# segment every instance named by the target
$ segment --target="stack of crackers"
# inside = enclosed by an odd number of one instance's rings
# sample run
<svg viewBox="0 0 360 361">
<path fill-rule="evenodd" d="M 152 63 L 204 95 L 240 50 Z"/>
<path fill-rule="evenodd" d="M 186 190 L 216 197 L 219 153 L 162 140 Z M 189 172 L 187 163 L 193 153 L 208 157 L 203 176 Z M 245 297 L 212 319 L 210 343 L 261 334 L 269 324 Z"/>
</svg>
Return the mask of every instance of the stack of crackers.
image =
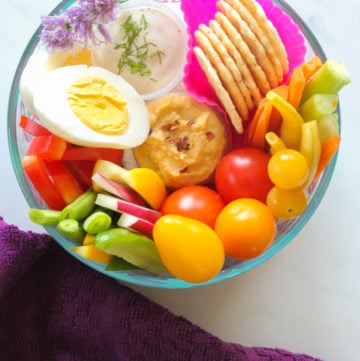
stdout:
<svg viewBox="0 0 360 361">
<path fill-rule="evenodd" d="M 238 133 L 243 133 L 245 123 L 249 118 L 249 114 L 258 105 L 261 98 L 271 89 L 279 85 L 288 71 L 288 62 L 286 50 L 276 29 L 268 19 L 262 7 L 254 0 L 219 0 L 216 5 L 217 9 L 214 18 L 207 25 L 201 24 L 195 34 L 197 44 L 194 48 L 194 53 L 209 82 L 227 113 L 233 126 Z"/>
</svg>

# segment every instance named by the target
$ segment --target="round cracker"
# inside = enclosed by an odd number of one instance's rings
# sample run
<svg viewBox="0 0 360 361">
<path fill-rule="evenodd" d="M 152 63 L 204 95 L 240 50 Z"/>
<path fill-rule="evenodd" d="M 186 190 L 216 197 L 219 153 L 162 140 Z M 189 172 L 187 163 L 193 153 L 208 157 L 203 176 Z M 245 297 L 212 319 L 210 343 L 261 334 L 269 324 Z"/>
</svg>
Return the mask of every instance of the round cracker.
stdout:
<svg viewBox="0 0 360 361">
<path fill-rule="evenodd" d="M 221 12 L 217 12 L 215 15 L 216 20 L 220 25 L 231 41 L 236 47 L 246 63 L 261 93 L 264 95 L 270 90 L 270 86 L 265 74 L 263 70 L 257 62 L 255 57 L 249 48 L 247 44 L 243 39 L 240 34 L 233 25 L 227 17 Z"/>
<path fill-rule="evenodd" d="M 226 2 L 236 10 L 241 18 L 245 21 L 251 30 L 258 39 L 263 46 L 268 55 L 269 59 L 271 62 L 276 75 L 277 75 L 277 82 L 280 83 L 283 79 L 283 71 L 282 66 L 274 48 L 273 45 L 268 37 L 266 32 L 260 27 L 258 23 L 253 16 L 243 4 L 240 0 L 223 0 Z"/>
<path fill-rule="evenodd" d="M 271 88 L 275 88 L 278 84 L 277 77 L 273 68 L 273 66 L 263 46 L 251 30 L 247 24 L 240 16 L 234 8 L 224 1 L 218 1 L 217 6 L 218 10 L 222 12 L 232 23 L 248 45 L 254 55 L 256 59 L 258 64 L 261 66 L 265 73 Z"/>
<path fill-rule="evenodd" d="M 234 60 L 237 67 L 241 73 L 245 84 L 252 98 L 255 105 L 258 105 L 262 97 L 260 91 L 257 86 L 253 77 L 243 57 L 223 29 L 219 23 L 215 20 L 210 20 L 209 25 L 226 49 L 228 53 Z"/>
<path fill-rule="evenodd" d="M 239 134 L 243 134 L 243 126 L 242 119 L 237 111 L 235 106 L 229 94 L 223 86 L 221 81 L 215 69 L 210 61 L 207 57 L 204 52 L 199 46 L 195 46 L 193 49 L 195 55 L 210 84 L 211 85 L 229 117 L 231 122 L 235 129 Z"/>
<path fill-rule="evenodd" d="M 228 69 L 230 71 L 242 94 L 248 109 L 252 109 L 254 106 L 254 104 L 248 88 L 245 83 L 241 73 L 234 60 L 229 54 L 227 50 L 218 37 L 211 28 L 203 24 L 200 23 L 199 30 L 206 35 L 219 55 L 223 63 Z"/>
<path fill-rule="evenodd" d="M 257 1 L 253 0 L 241 0 L 241 2 L 248 10 L 253 16 L 256 20 L 259 25 L 266 33 L 274 48 L 282 66 L 284 75 L 288 72 L 289 68 L 287 53 L 284 45 L 281 39 L 277 30 L 274 26 L 272 22 L 267 17 L 263 8 Z"/>
<path fill-rule="evenodd" d="M 217 72 L 222 82 L 224 87 L 229 94 L 233 101 L 242 119 L 247 120 L 248 118 L 248 109 L 245 101 L 243 96 L 230 71 L 223 63 L 221 58 L 217 52 L 213 45 L 206 35 L 202 31 L 197 30 L 194 34 L 199 46 L 202 48 L 206 56 L 210 61 L 213 65 Z"/>
</svg>

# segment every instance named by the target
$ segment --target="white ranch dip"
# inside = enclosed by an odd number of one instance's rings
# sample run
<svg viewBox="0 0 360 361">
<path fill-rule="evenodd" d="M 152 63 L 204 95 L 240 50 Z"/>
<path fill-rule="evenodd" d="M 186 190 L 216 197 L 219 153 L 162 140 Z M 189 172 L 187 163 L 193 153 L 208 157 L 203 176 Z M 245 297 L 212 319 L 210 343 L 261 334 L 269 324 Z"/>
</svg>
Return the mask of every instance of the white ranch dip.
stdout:
<svg viewBox="0 0 360 361">
<path fill-rule="evenodd" d="M 185 63 L 187 47 L 187 37 L 184 25 L 176 15 L 165 7 L 152 4 L 150 5 L 140 5 L 130 8 L 122 9 L 116 21 L 109 24 L 109 30 L 113 43 L 105 43 L 93 48 L 92 53 L 94 65 L 103 67 L 122 76 L 146 99 L 154 98 L 156 93 L 162 90 L 169 91 L 177 85 L 183 74 L 182 70 Z M 130 66 L 125 65 L 119 70 L 118 66 L 120 59 L 132 60 L 137 64 Z M 130 35 L 132 27 L 139 29 L 139 36 L 133 41 Z M 140 64 L 146 67 L 142 74 L 134 71 Z M 140 47 L 138 55 L 126 56 L 126 50 L 135 55 L 136 47 Z"/>
</svg>

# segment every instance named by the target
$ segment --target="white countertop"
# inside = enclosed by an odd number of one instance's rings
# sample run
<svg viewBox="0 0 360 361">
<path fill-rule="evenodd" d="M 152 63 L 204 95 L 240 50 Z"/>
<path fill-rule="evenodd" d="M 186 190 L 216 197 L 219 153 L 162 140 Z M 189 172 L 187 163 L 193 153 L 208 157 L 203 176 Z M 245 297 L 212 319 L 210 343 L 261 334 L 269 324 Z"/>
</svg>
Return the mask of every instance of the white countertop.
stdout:
<svg viewBox="0 0 360 361">
<path fill-rule="evenodd" d="M 328 57 L 345 62 L 353 80 L 340 94 L 342 117 L 342 143 L 335 172 L 326 195 L 315 214 L 300 234 L 284 249 L 269 261 L 244 275 L 221 284 L 185 290 L 162 290 L 133 287 L 177 314 L 183 316 L 224 340 L 235 342 L 250 346 L 262 346 L 286 348 L 294 352 L 307 353 L 328 361 L 354 361 L 359 359 L 358 346 L 360 335 L 360 242 L 358 229 L 360 218 L 360 113 L 359 109 L 360 51 L 356 38 L 360 32 L 360 3 L 356 0 L 320 0 L 304 1 L 288 0 L 289 4 L 297 11 L 316 35 Z M 27 220 L 28 207 L 17 184 L 10 160 L 7 141 L 6 119 L 7 103 L 12 78 L 21 55 L 29 39 L 38 26 L 40 15 L 46 14 L 57 4 L 58 0 L 1 0 L 0 44 L 1 64 L 0 68 L 1 156 L 4 171 L 0 180 L 0 213 L 8 223 L 13 223 L 24 229 L 39 230 Z"/>
</svg>

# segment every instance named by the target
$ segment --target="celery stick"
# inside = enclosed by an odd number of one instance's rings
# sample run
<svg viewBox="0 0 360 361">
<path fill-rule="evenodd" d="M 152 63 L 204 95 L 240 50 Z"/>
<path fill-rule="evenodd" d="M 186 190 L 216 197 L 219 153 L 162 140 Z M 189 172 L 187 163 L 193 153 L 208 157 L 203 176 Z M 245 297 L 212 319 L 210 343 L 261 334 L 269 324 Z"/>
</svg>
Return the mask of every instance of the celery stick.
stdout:
<svg viewBox="0 0 360 361">
<path fill-rule="evenodd" d="M 71 240 L 78 242 L 82 242 L 83 239 L 85 235 L 85 233 L 80 224 L 77 220 L 73 219 L 65 219 L 60 221 L 57 225 L 57 230 L 63 235 Z"/>
<path fill-rule="evenodd" d="M 60 220 L 69 219 L 73 219 L 80 220 L 86 218 L 92 211 L 94 207 L 96 197 L 96 193 L 90 189 L 79 197 L 69 204 L 61 211 Z"/>
<path fill-rule="evenodd" d="M 318 120 L 329 114 L 333 113 L 336 109 L 338 104 L 338 96 L 334 94 L 314 94 L 306 101 L 302 105 L 299 110 L 300 113 L 304 120 L 305 121 Z"/>
<path fill-rule="evenodd" d="M 319 134 L 321 142 L 325 141 L 328 138 L 333 135 L 340 135 L 339 117 L 338 113 L 332 113 L 322 118 L 317 121 L 318 124 Z"/>
<path fill-rule="evenodd" d="M 86 232 L 90 234 L 96 234 L 109 228 L 112 222 L 112 219 L 110 215 L 105 212 L 101 211 L 95 211 L 95 212 L 91 214 L 84 220 L 83 227 Z"/>
<path fill-rule="evenodd" d="M 55 226 L 59 222 L 60 214 L 61 212 L 56 210 L 44 209 L 37 209 L 33 208 L 29 210 L 29 217 L 31 221 L 37 224 L 45 226 Z"/>
<path fill-rule="evenodd" d="M 302 103 L 308 99 L 315 94 L 336 94 L 346 85 L 351 82 L 351 80 L 345 64 L 329 59 L 325 63 L 315 74 L 309 81 L 305 86 L 302 98 Z"/>
</svg>

